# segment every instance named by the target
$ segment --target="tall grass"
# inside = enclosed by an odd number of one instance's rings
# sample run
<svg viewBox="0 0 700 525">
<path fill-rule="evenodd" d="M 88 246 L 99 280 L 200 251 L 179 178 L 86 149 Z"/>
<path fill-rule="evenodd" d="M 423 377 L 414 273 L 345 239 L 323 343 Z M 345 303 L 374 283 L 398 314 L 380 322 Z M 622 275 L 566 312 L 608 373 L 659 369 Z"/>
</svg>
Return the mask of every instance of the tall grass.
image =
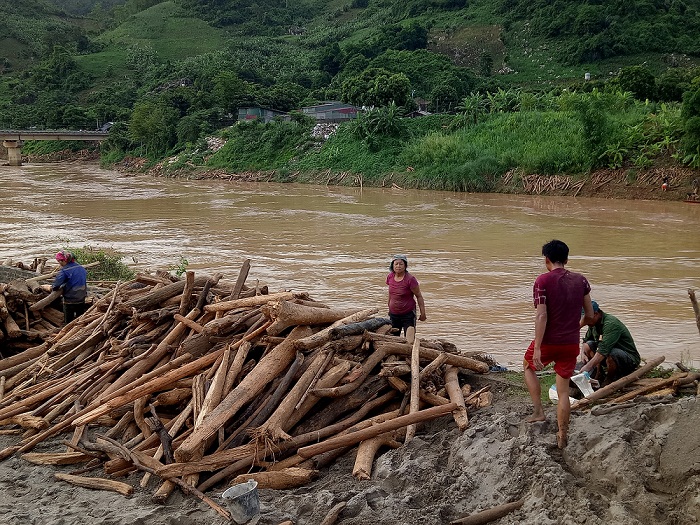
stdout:
<svg viewBox="0 0 700 525">
<path fill-rule="evenodd" d="M 493 115 L 480 124 L 453 133 L 435 132 L 416 139 L 407 144 L 399 160 L 412 168 L 412 180 L 418 185 L 430 187 L 467 191 L 486 191 L 491 188 L 498 177 L 511 168 L 520 167 L 527 173 L 552 174 L 564 172 L 581 172 L 588 168 L 588 160 L 581 139 L 581 127 L 572 114 L 561 112 L 523 112 Z"/>
<path fill-rule="evenodd" d="M 255 121 L 250 123 L 241 123 L 229 129 L 224 135 L 229 141 L 207 161 L 206 166 L 214 168 L 224 168 L 234 171 L 259 170 L 272 170 L 286 167 L 293 162 L 293 158 L 301 155 L 313 144 L 310 135 L 310 126 L 302 123 L 294 122 L 272 122 L 265 124 Z"/>
</svg>

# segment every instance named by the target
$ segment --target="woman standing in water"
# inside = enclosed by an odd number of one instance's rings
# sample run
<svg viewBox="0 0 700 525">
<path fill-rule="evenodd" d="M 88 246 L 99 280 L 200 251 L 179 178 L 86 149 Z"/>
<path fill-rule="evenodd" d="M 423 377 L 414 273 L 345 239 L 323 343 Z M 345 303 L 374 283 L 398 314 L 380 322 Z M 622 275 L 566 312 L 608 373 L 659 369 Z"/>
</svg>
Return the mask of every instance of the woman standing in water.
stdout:
<svg viewBox="0 0 700 525">
<path fill-rule="evenodd" d="M 426 321 L 426 311 L 418 280 L 407 271 L 408 263 L 407 256 L 398 254 L 392 257 L 389 274 L 386 279 L 389 291 L 388 305 L 392 328 L 399 328 L 399 334 L 403 331 L 408 341 L 412 344 L 415 336 L 416 316 L 416 303 L 420 309 L 420 315 L 418 319 L 422 321 Z"/>
</svg>

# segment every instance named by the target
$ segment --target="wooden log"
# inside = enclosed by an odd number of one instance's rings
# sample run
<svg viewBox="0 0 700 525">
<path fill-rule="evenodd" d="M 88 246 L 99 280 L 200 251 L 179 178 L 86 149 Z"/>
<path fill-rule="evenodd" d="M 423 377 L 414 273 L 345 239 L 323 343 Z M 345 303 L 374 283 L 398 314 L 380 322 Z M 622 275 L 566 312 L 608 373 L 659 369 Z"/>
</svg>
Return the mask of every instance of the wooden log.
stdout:
<svg viewBox="0 0 700 525">
<path fill-rule="evenodd" d="M 178 405 L 187 400 L 191 397 L 191 387 L 189 388 L 177 388 L 158 394 L 153 401 L 153 406 L 169 406 Z"/>
<path fill-rule="evenodd" d="M 376 376 L 368 379 L 357 389 L 347 396 L 334 399 L 332 403 L 316 414 L 306 419 L 298 424 L 295 434 L 301 434 L 327 427 L 337 420 L 344 414 L 363 406 L 387 386 L 387 379 Z"/>
<path fill-rule="evenodd" d="M 446 363 L 451 365 L 470 370 L 479 373 L 487 373 L 490 367 L 485 363 L 471 358 L 456 354 L 446 353 L 447 357 Z M 396 343 L 391 343 L 376 341 L 374 344 L 377 349 L 384 349 L 388 355 L 397 355 L 410 356 L 412 351 L 412 345 Z M 426 360 L 431 361 L 437 358 L 441 351 L 420 346 L 420 358 Z"/>
<path fill-rule="evenodd" d="M 28 408 L 33 407 L 37 404 L 51 397 L 59 392 L 70 392 L 75 386 L 80 384 L 94 374 L 94 370 L 89 370 L 81 374 L 75 375 L 59 381 L 54 382 L 52 386 L 43 388 L 36 393 L 18 401 L 13 404 L 0 409 L 0 419 L 9 418 L 27 411 Z"/>
<path fill-rule="evenodd" d="M 444 364 L 446 363 L 447 359 L 447 353 L 440 353 L 437 357 L 426 366 L 420 373 L 420 380 L 422 380 L 430 374 L 434 372 Z"/>
<path fill-rule="evenodd" d="M 267 489 L 280 490 L 296 488 L 307 484 L 318 478 L 319 474 L 318 470 L 311 470 L 295 467 L 290 468 L 278 471 L 270 472 L 262 472 L 245 474 L 235 477 L 232 483 L 232 486 L 252 479 L 256 481 L 259 489 Z"/>
<path fill-rule="evenodd" d="M 329 427 L 320 430 L 295 437 L 278 445 L 272 444 L 267 449 L 263 449 L 255 442 L 240 446 L 234 449 L 221 450 L 207 456 L 200 460 L 163 466 L 158 472 L 165 477 L 181 476 L 193 473 L 218 470 L 224 466 L 229 473 L 237 472 L 242 469 L 248 469 L 256 458 L 261 459 L 270 454 L 276 454 L 295 449 L 302 445 L 313 442 L 338 433 L 360 430 L 398 416 L 397 411 L 379 415 L 364 421 L 358 421 L 372 410 L 383 405 L 392 395 L 388 394 L 379 399 L 367 404 L 350 417 L 343 421 Z M 219 477 L 219 472 L 213 476 Z M 211 486 L 205 482 L 204 486 Z"/>
<path fill-rule="evenodd" d="M 458 368 L 449 365 L 445 372 L 445 388 L 451 402 L 457 404 L 458 408 L 453 412 L 453 416 L 460 431 L 464 431 L 468 426 L 469 423 L 467 411 L 464 398 L 458 380 Z"/>
<path fill-rule="evenodd" d="M 649 361 L 646 365 L 608 385 L 595 391 L 586 398 L 579 400 L 571 405 L 572 410 L 584 408 L 596 401 L 604 398 L 631 383 L 659 365 L 665 360 L 665 355 Z"/>
<path fill-rule="evenodd" d="M 693 309 L 695 315 L 696 323 L 699 333 L 700 331 L 700 307 L 696 298 L 695 289 L 688 289 L 688 293 Z"/>
<path fill-rule="evenodd" d="M 386 360 L 382 363 L 382 367 L 379 373 L 380 376 L 385 377 L 399 377 L 411 374 L 411 366 L 402 361 L 390 361 Z M 391 357 L 395 359 L 395 356 L 391 356 Z"/>
<path fill-rule="evenodd" d="M 185 278 L 185 284 L 180 300 L 179 310 L 179 314 L 182 316 L 186 315 L 186 313 L 190 311 L 191 307 L 192 300 L 192 296 L 194 288 L 195 275 L 193 271 L 186 271 Z"/>
<path fill-rule="evenodd" d="M 179 314 L 180 313 L 175 313 L 173 317 L 177 321 L 182 323 L 197 333 L 200 333 L 204 331 L 204 327 L 198 323 Z"/>
<path fill-rule="evenodd" d="M 150 399 L 150 395 L 144 395 L 134 401 L 134 421 L 138 427 L 141 431 L 142 435 L 147 439 L 152 433 L 150 426 L 146 422 L 144 414 L 146 410 L 147 405 Z"/>
<path fill-rule="evenodd" d="M 340 514 L 347 504 L 345 501 L 341 501 L 329 510 L 325 517 L 321 522 L 320 525 L 335 525 Z"/>
<path fill-rule="evenodd" d="M 8 310 L 5 297 L 3 293 L 0 293 L 0 320 L 4 320 L 8 315 L 9 314 L 9 310 Z"/>
<path fill-rule="evenodd" d="M 50 343 L 45 342 L 37 346 L 35 346 L 17 354 L 0 360 L 0 375 L 5 375 L 2 373 L 6 370 L 42 355 L 49 349 Z"/>
<path fill-rule="evenodd" d="M 333 329 L 344 324 L 350 324 L 363 321 L 378 312 L 378 308 L 373 308 L 362 311 L 335 322 L 330 326 L 310 336 L 301 339 L 295 342 L 295 347 L 300 350 L 310 350 L 318 347 L 330 341 Z"/>
<path fill-rule="evenodd" d="M 28 302 L 32 303 L 37 300 L 37 297 L 32 293 L 24 280 L 19 279 L 9 280 L 6 284 L 4 291 L 5 296 L 20 300 L 24 302 Z"/>
<path fill-rule="evenodd" d="M 367 440 L 362 441 L 359 446 L 353 469 L 352 474 L 356 479 L 365 480 L 371 479 L 372 466 L 377 453 L 382 446 L 388 446 L 394 448 L 399 448 L 402 444 L 396 440 L 396 432 L 389 432 Z"/>
<path fill-rule="evenodd" d="M 254 430 L 253 435 L 258 439 L 270 439 L 276 442 L 282 439 L 289 439 L 292 437 L 285 432 L 291 427 L 287 422 L 293 411 L 296 405 L 304 394 L 318 372 L 326 362 L 326 358 L 329 352 L 320 352 L 315 357 L 312 364 L 307 369 L 285 397 L 267 421 L 260 427 Z"/>
<path fill-rule="evenodd" d="M 157 376 L 142 384 L 134 388 L 124 387 L 127 391 L 120 395 L 113 395 L 103 399 L 99 399 L 88 408 L 93 408 L 87 413 L 82 415 L 74 421 L 75 425 L 87 424 L 116 408 L 118 408 L 139 398 L 165 389 L 175 381 L 187 377 L 204 368 L 214 363 L 224 350 L 222 349 L 210 354 L 208 354 L 196 360 Z M 100 406 L 94 407 L 96 403 L 101 403 Z M 189 356 L 183 356 L 184 359 Z"/>
<path fill-rule="evenodd" d="M 222 312 L 244 307 L 255 307 L 264 305 L 271 301 L 282 300 L 291 300 L 298 297 L 305 297 L 305 294 L 298 294 L 290 292 L 281 292 L 273 294 L 256 296 L 252 297 L 220 302 L 207 305 L 204 307 L 204 311 L 209 312 Z"/>
<path fill-rule="evenodd" d="M 8 313 L 8 315 L 2 321 L 4 325 L 5 331 L 9 339 L 14 339 L 19 338 L 22 334 L 21 330 L 19 326 L 13 318 L 12 314 Z"/>
<path fill-rule="evenodd" d="M 175 453 L 176 459 L 180 461 L 187 461 L 202 457 L 206 441 L 216 433 L 239 410 L 264 389 L 266 385 L 285 370 L 292 362 L 296 355 L 294 341 L 308 335 L 311 330 L 307 327 L 295 327 L 283 343 L 277 346 L 268 354 L 263 357 L 258 364 L 220 403 L 191 435 L 182 443 Z"/>
<path fill-rule="evenodd" d="M 300 401 L 295 407 L 294 411 L 287 420 L 286 424 L 287 428 L 293 428 L 313 407 L 321 398 L 307 390 L 308 396 Z M 349 371 L 351 364 L 345 361 L 338 364 L 329 370 L 319 379 L 317 384 L 318 388 L 329 388 L 335 385 Z M 311 384 L 310 388 L 314 387 Z"/>
<path fill-rule="evenodd" d="M 48 306 L 58 299 L 62 296 L 62 290 L 53 290 L 49 295 L 42 299 L 33 303 L 29 308 L 29 310 L 35 312 L 40 311 Z"/>
<path fill-rule="evenodd" d="M 356 378 L 350 383 L 340 386 L 322 389 L 320 388 L 314 390 L 313 394 L 320 397 L 328 397 L 339 398 L 349 394 L 361 386 L 364 381 L 375 367 L 384 359 L 385 355 L 384 350 L 376 350 L 373 354 L 368 357 L 363 364 Z"/>
<path fill-rule="evenodd" d="M 505 516 L 510 513 L 522 507 L 525 501 L 525 498 L 513 502 L 500 505 L 470 515 L 450 522 L 450 525 L 483 525 Z"/>
<path fill-rule="evenodd" d="M 53 327 L 59 327 L 63 325 L 64 317 L 63 312 L 51 307 L 46 307 L 41 310 L 41 317 L 47 322 L 53 325 Z"/>
<path fill-rule="evenodd" d="M 234 300 L 238 299 L 242 290 L 243 290 L 244 284 L 248 276 L 250 268 L 250 259 L 245 259 L 242 265 L 238 276 L 235 284 L 230 294 L 227 299 L 230 300 Z"/>
<path fill-rule="evenodd" d="M 160 303 L 175 296 L 183 293 L 186 285 L 186 280 L 182 280 L 165 286 L 156 290 L 148 291 L 126 302 L 125 305 L 128 308 L 133 308 L 137 310 L 149 310 L 156 306 Z M 200 287 L 205 286 L 210 279 L 209 277 L 197 277 L 194 281 L 194 287 Z"/>
<path fill-rule="evenodd" d="M 0 426 L 11 425 L 17 425 L 23 428 L 41 430 L 48 428 L 48 423 L 44 418 L 35 416 L 28 414 L 18 414 L 18 415 L 8 418 L 0 420 Z"/>
<path fill-rule="evenodd" d="M 411 380 L 410 397 L 409 414 L 416 414 L 420 409 L 420 339 L 414 335 L 414 339 L 411 351 Z M 406 429 L 405 443 L 409 443 L 415 435 L 416 431 L 416 424 L 411 424 Z"/>
<path fill-rule="evenodd" d="M 267 306 L 262 309 L 264 314 L 275 321 L 267 328 L 267 333 L 272 336 L 278 335 L 290 327 L 300 325 L 315 325 L 333 323 L 341 319 L 345 318 L 358 312 L 358 310 L 354 310 L 319 308 L 299 304 L 286 300 L 267 302 Z"/>
<path fill-rule="evenodd" d="M 195 428 L 199 426 L 203 420 L 219 403 L 224 393 L 223 389 L 226 382 L 227 375 L 229 368 L 231 349 L 228 345 L 224 351 L 221 362 L 215 374 L 211 384 L 207 392 L 195 421 Z"/>
<path fill-rule="evenodd" d="M 674 374 L 672 377 L 664 379 L 656 379 L 652 384 L 648 384 L 624 394 L 616 398 L 611 401 L 613 404 L 626 402 L 635 398 L 638 396 L 642 396 L 660 390 L 664 389 L 670 386 L 677 386 L 679 380 L 688 376 L 687 372 L 679 374 Z"/>
<path fill-rule="evenodd" d="M 86 477 L 60 473 L 54 474 L 55 478 L 77 486 L 98 490 L 105 490 L 119 493 L 120 494 L 126 496 L 133 494 L 134 488 L 128 484 L 112 480 L 101 478 Z"/>
<path fill-rule="evenodd" d="M 434 419 L 451 412 L 457 406 L 454 402 L 444 406 L 434 407 L 396 418 L 363 430 L 335 438 L 332 438 L 314 445 L 303 447 L 298 450 L 298 454 L 304 458 L 309 458 L 322 453 L 339 448 L 356 444 L 364 440 L 369 439 L 383 433 L 402 428 L 408 425 Z"/>
<path fill-rule="evenodd" d="M 74 452 L 68 452 L 54 453 L 50 452 L 46 453 L 26 453 L 21 456 L 24 460 L 37 465 L 69 465 L 83 463 L 93 459 L 94 455 L 87 455 L 81 452 L 72 451 Z"/>
</svg>

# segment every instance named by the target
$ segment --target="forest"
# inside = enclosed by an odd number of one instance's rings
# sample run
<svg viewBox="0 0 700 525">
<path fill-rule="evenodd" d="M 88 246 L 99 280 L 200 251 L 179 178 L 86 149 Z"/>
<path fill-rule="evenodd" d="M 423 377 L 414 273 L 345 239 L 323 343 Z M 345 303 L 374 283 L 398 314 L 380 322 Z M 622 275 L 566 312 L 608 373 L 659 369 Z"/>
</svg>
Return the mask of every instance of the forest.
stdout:
<svg viewBox="0 0 700 525">
<path fill-rule="evenodd" d="M 313 177 L 318 172 L 350 173 L 370 183 L 397 172 L 407 186 L 490 192 L 503 175 L 515 169 L 524 174 L 584 176 L 597 167 L 640 169 L 670 165 L 700 168 L 700 87 L 699 0 L 634 1 L 410 0 L 401 4 L 384 0 L 217 0 L 37 1 L 30 3 L 0 2 L 0 129 L 96 129 L 111 121 L 110 138 L 99 150 L 103 164 L 112 165 L 130 157 L 144 158 L 148 168 L 167 158 L 169 171 L 218 169 L 234 172 L 257 170 L 273 172 L 277 179 Z M 342 124 L 328 140 L 315 139 L 311 132 L 315 122 L 298 110 L 330 99 L 365 108 L 356 119 Z M 290 117 L 269 122 L 236 123 L 239 107 L 258 106 L 288 113 Z M 29 142 L 23 150 L 38 154 L 61 148 L 84 148 L 84 143 Z M 221 150 L 210 150 L 211 136 L 226 140 Z M 429 115 L 406 119 L 420 105 Z"/>
</svg>

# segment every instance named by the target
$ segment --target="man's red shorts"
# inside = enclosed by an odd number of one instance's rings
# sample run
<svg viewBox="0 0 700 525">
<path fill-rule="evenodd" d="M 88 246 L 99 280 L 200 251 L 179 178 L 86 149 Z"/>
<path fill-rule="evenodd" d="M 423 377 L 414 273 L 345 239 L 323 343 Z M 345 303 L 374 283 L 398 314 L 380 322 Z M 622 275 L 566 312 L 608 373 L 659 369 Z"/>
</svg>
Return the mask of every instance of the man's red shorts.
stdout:
<svg viewBox="0 0 700 525">
<path fill-rule="evenodd" d="M 557 374 L 566 379 L 568 379 L 572 377 L 580 350 L 579 344 L 557 345 L 541 344 L 541 362 L 545 366 L 553 361 L 555 364 L 554 369 Z M 534 339 L 525 353 L 524 358 L 527 364 L 532 370 L 536 370 L 532 360 L 534 351 Z"/>
</svg>

